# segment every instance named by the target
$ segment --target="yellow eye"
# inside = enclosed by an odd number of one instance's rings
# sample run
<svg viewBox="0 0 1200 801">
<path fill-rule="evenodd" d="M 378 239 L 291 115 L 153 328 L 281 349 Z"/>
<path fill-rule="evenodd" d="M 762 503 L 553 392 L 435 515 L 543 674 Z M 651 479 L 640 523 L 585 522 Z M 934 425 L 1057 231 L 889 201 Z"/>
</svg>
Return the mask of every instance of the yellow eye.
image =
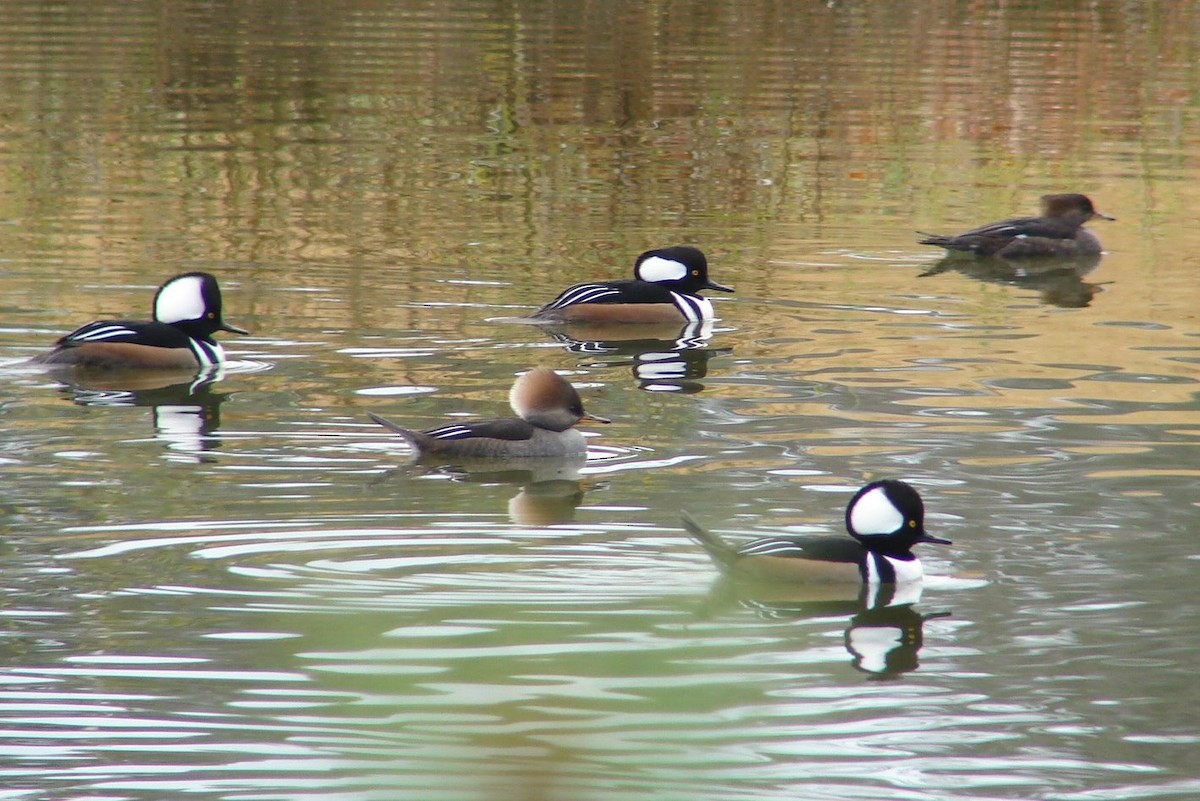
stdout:
<svg viewBox="0 0 1200 801">
<path fill-rule="evenodd" d="M 908 524 L 909 528 L 915 528 L 917 524 L 916 520 L 909 520 Z"/>
<path fill-rule="evenodd" d="M 699 271 L 698 269 L 696 270 L 692 270 L 692 274 L 693 276 L 697 276 L 699 275 Z"/>
</svg>

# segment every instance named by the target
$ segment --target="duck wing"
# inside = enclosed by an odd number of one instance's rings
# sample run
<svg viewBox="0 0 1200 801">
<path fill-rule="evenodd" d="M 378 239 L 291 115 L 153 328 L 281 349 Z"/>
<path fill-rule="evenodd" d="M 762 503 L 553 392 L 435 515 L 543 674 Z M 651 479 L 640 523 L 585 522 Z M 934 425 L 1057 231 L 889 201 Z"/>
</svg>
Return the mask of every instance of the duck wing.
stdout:
<svg viewBox="0 0 1200 801">
<path fill-rule="evenodd" d="M 489 439 L 509 441 L 522 441 L 532 439 L 536 427 L 521 418 L 508 418 L 465 422 L 448 424 L 420 432 L 425 436 L 439 440 Z"/>
<path fill-rule="evenodd" d="M 673 297 L 669 289 L 654 282 L 635 280 L 623 280 L 604 282 L 592 282 L 577 284 L 564 290 L 554 299 L 539 309 L 533 316 L 552 314 L 567 307 L 584 304 L 643 303 L 673 303 Z"/>
<path fill-rule="evenodd" d="M 55 343 L 57 347 L 77 347 L 94 343 L 131 343 L 155 347 L 174 348 L 188 348 L 188 337 L 176 327 L 163 323 L 151 321 L 103 320 L 89 323 L 63 336 Z"/>
</svg>

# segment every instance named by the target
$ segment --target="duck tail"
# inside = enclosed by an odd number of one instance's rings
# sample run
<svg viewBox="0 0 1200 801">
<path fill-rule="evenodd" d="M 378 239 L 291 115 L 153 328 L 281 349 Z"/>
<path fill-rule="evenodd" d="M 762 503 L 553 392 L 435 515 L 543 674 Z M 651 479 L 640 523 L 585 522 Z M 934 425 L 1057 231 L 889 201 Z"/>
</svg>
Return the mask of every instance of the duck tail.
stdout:
<svg viewBox="0 0 1200 801">
<path fill-rule="evenodd" d="M 737 559 L 737 552 L 719 537 L 703 528 L 685 509 L 680 511 L 682 523 L 685 529 L 691 537 L 701 544 L 712 559 L 721 569 L 731 569 Z"/>
<path fill-rule="evenodd" d="M 413 451 L 415 456 L 421 454 L 425 449 L 425 444 L 423 440 L 424 435 L 418 432 L 400 426 L 380 416 L 367 411 L 367 415 L 371 420 L 389 430 L 401 436 Z"/>
<path fill-rule="evenodd" d="M 917 241 L 919 244 L 930 245 L 942 247 L 947 247 L 951 237 L 919 231 L 915 232 L 923 238 Z"/>
</svg>

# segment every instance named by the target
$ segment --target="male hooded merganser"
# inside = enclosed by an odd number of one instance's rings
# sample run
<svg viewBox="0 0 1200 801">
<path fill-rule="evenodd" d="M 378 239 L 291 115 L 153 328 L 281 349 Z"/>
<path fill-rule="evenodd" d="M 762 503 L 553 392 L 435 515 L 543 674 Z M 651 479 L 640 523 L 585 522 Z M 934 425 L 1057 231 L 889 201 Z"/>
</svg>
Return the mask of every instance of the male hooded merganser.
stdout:
<svg viewBox="0 0 1200 801">
<path fill-rule="evenodd" d="M 153 298 L 153 321 L 105 320 L 89 323 L 60 338 L 53 349 L 32 359 L 34 363 L 64 366 L 116 369 L 128 368 L 191 369 L 212 367 L 225 361 L 223 349 L 211 336 L 221 330 L 245 335 L 247 331 L 223 321 L 221 293 L 216 279 L 209 273 L 193 272 L 175 276 L 164 283 Z"/>
<path fill-rule="evenodd" d="M 715 318 L 711 302 L 697 293 L 704 289 L 733 293 L 733 289 L 709 280 L 707 259 L 699 249 L 688 246 L 676 246 L 643 252 L 635 261 L 633 279 L 582 283 L 569 287 L 531 316 L 534 321 L 559 322 L 631 323 L 696 322 Z"/>
<path fill-rule="evenodd" d="M 950 541 L 927 534 L 924 529 L 924 508 L 920 495 L 911 485 L 899 480 L 874 481 L 860 489 L 849 501 L 845 515 L 845 524 L 854 541 L 838 538 L 803 538 L 776 536 L 761 538 L 735 549 L 700 526 L 684 511 L 683 522 L 688 532 L 701 543 L 722 570 L 741 576 L 782 581 L 896 583 L 916 580 L 924 576 L 921 563 L 911 550 L 913 545 L 924 542 L 949 545 Z"/>
<path fill-rule="evenodd" d="M 472 458 L 536 457 L 548 456 L 561 457 L 584 455 L 587 449 L 585 436 L 573 428 L 581 419 L 604 424 L 610 420 L 585 413 L 579 394 L 571 384 L 548 368 L 536 368 L 520 376 L 513 384 L 509 398 L 510 404 L 517 417 L 447 424 L 420 432 L 401 427 L 373 413 L 367 413 L 373 421 L 402 436 L 418 457 L 433 455 Z"/>
<path fill-rule="evenodd" d="M 1116 219 L 1096 211 L 1091 200 L 1083 194 L 1050 194 L 1042 197 L 1043 216 L 1016 218 L 988 224 L 954 236 L 944 236 L 917 232 L 928 238 L 920 240 L 920 244 L 935 245 L 949 250 L 1003 258 L 1098 256 L 1101 252 L 1100 241 L 1082 225 L 1093 218 L 1109 220 Z"/>
</svg>

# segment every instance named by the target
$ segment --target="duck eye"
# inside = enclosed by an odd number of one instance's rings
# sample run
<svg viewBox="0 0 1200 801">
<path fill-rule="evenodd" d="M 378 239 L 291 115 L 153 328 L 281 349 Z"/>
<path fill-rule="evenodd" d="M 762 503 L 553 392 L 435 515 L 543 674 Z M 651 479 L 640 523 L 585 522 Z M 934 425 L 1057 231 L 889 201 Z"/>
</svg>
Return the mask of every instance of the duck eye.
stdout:
<svg viewBox="0 0 1200 801">
<path fill-rule="evenodd" d="M 697 269 L 693 269 L 690 273 L 694 276 L 698 276 L 699 274 L 699 270 Z"/>
<path fill-rule="evenodd" d="M 909 520 L 908 522 L 908 526 L 911 530 L 911 528 L 915 528 L 917 524 L 916 520 Z"/>
</svg>

